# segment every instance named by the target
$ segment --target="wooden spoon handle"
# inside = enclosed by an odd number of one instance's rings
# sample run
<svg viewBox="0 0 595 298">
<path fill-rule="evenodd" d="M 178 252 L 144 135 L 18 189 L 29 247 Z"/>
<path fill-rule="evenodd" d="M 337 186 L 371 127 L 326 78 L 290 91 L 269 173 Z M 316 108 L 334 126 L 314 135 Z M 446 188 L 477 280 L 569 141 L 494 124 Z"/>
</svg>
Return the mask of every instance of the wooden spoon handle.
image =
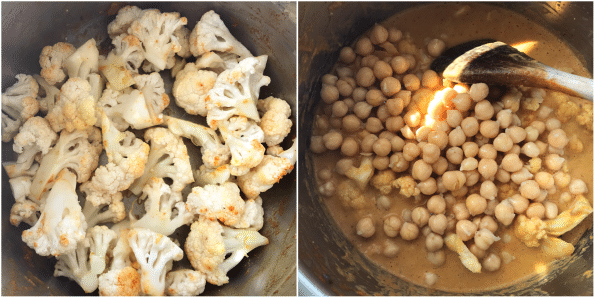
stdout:
<svg viewBox="0 0 595 298">
<path fill-rule="evenodd" d="M 593 101 L 593 80 L 588 78 L 583 77 L 567 73 L 544 65 L 544 69 L 546 70 L 547 74 L 547 80 L 551 81 L 552 85 L 548 86 L 550 88 L 560 90 L 562 91 L 569 90 L 588 100 Z M 556 84 L 560 86 L 560 88 L 553 88 Z"/>
</svg>

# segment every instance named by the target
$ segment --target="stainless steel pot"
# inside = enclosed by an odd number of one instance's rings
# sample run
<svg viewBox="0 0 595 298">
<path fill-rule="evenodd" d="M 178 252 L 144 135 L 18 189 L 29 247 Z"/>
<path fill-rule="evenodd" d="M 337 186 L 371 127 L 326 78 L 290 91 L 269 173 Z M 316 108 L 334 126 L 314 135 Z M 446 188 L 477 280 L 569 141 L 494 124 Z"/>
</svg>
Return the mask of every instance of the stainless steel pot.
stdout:
<svg viewBox="0 0 595 298">
<path fill-rule="evenodd" d="M 114 17 L 122 3 L 100 2 L 18 3 L 2 3 L 2 91 L 16 82 L 15 75 L 20 73 L 31 74 L 40 73 L 39 56 L 43 47 L 64 40 L 78 46 L 93 36 L 101 47 L 107 47 L 112 43 L 107 34 L 107 25 Z M 295 88 L 296 66 L 296 2 L 226 2 L 200 3 L 178 2 L 146 3 L 135 2 L 131 4 L 144 8 L 157 8 L 164 12 L 177 11 L 188 19 L 188 26 L 191 30 L 203 14 L 212 9 L 218 13 L 234 36 L 256 55 L 269 54 L 265 75 L 271 76 L 271 85 L 261 90 L 262 98 L 272 95 L 287 100 L 292 107 L 292 118 L 296 119 L 296 95 Z M 296 283 L 296 170 L 263 195 L 265 214 L 265 224 L 261 233 L 269 238 L 270 244 L 256 249 L 237 267 L 230 271 L 230 283 L 221 287 L 207 285 L 204 295 L 295 295 Z M 62 277 L 53 277 L 55 259 L 38 256 L 21 241 L 21 232 L 29 226 L 22 224 L 17 228 L 9 223 L 10 208 L 14 202 L 7 176 L 3 169 L 2 181 L 2 295 L 25 295 L 29 296 L 48 295 L 84 295 L 82 289 L 74 282 Z M 17 160 L 11 143 L 2 143 L 2 161 Z M 284 145 L 290 146 L 291 139 L 295 134 L 295 127 Z"/>
<path fill-rule="evenodd" d="M 298 87 L 299 101 L 299 155 L 305 157 L 299 160 L 299 268 L 299 295 L 452 295 L 458 293 L 445 293 L 410 284 L 377 267 L 356 250 L 345 238 L 331 217 L 325 205 L 318 197 L 312 158 L 309 153 L 310 139 L 315 108 L 320 101 L 321 77 L 330 71 L 337 59 L 340 48 L 352 42 L 374 24 L 410 7 L 425 4 L 412 2 L 389 3 L 359 2 L 309 2 L 299 4 L 299 52 L 300 70 Z M 584 58 L 591 74 L 593 61 L 593 30 L 592 21 L 593 3 L 527 2 L 488 3 L 513 10 L 546 27 L 574 47 Z M 477 294 L 499 295 L 510 294 L 525 295 L 529 294 L 572 295 L 593 295 L 593 257 L 592 240 L 593 230 L 591 227 L 582 237 L 565 271 L 532 281 L 524 286 Z"/>
</svg>

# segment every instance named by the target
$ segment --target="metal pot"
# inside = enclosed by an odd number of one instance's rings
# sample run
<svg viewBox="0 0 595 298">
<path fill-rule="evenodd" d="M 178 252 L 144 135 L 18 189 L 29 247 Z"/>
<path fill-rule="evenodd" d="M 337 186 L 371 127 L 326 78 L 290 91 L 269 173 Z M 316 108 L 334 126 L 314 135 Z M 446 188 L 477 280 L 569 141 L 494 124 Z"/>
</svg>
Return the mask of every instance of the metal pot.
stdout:
<svg viewBox="0 0 595 298">
<path fill-rule="evenodd" d="M 17 3 L 2 3 L 2 91 L 16 82 L 15 75 L 20 73 L 31 74 L 40 73 L 39 56 L 43 47 L 63 40 L 78 46 L 93 37 L 102 48 L 112 44 L 107 34 L 107 26 L 114 18 L 122 3 L 101 2 Z M 265 74 L 271 77 L 271 85 L 261 90 L 261 99 L 271 95 L 287 100 L 293 108 L 292 117 L 295 121 L 296 109 L 295 79 L 296 75 L 295 57 L 296 53 L 296 4 L 288 2 L 245 3 L 235 2 L 191 3 L 187 2 L 135 3 L 140 8 L 157 8 L 164 12 L 178 11 L 188 19 L 188 28 L 192 29 L 203 14 L 212 9 L 218 13 L 233 35 L 256 55 L 265 54 L 269 56 Z M 270 244 L 253 250 L 247 258 L 229 273 L 230 283 L 221 287 L 207 285 L 204 295 L 295 295 L 296 283 L 296 189 L 295 184 L 296 170 L 272 189 L 263 194 L 265 217 L 264 227 L 260 232 L 269 239 Z M 14 201 L 6 173 L 2 171 L 2 295 L 58 295 L 65 296 L 85 294 L 75 282 L 63 277 L 53 277 L 55 258 L 40 257 L 21 240 L 21 232 L 29 227 L 25 223 L 16 228 L 9 223 L 10 210 Z M 2 161 L 17 160 L 11 142 L 2 144 Z M 295 127 L 284 145 L 288 148 L 295 133 Z"/>
<path fill-rule="evenodd" d="M 320 101 L 321 77 L 330 71 L 338 58 L 340 48 L 351 43 L 373 25 L 401 11 L 425 3 L 405 2 L 393 3 L 353 2 L 335 3 L 310 2 L 299 4 L 299 52 L 300 70 L 298 88 L 299 100 L 299 155 L 305 157 L 299 160 L 299 220 L 299 295 L 454 295 L 459 293 L 444 293 L 408 283 L 378 267 L 358 252 L 344 236 L 331 217 L 326 206 L 318 196 L 313 163 L 309 150 L 315 108 Z M 490 5 L 497 5 L 520 13 L 537 23 L 547 28 L 575 48 L 576 52 L 581 54 L 592 74 L 593 50 L 592 3 L 557 3 L 514 2 L 499 3 L 489 2 Z M 592 241 L 593 231 L 591 227 L 581 238 L 566 270 L 558 274 L 551 274 L 525 286 L 502 289 L 494 292 L 472 293 L 476 295 L 534 294 L 567 295 L 593 295 L 592 273 L 593 264 Z"/>
</svg>

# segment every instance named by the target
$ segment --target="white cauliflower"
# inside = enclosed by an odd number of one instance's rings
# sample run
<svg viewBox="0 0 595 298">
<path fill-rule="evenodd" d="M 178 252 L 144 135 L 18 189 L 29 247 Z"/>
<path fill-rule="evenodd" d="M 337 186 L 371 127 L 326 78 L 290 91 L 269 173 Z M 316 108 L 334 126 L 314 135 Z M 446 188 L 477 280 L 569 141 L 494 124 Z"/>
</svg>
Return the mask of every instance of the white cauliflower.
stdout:
<svg viewBox="0 0 595 298">
<path fill-rule="evenodd" d="M 236 228 L 241 229 L 246 229 L 258 231 L 263 227 L 264 221 L 264 211 L 262 205 L 262 198 L 259 196 L 254 199 L 249 199 L 245 201 L 245 209 L 241 217 L 239 222 L 232 227 Z"/>
<path fill-rule="evenodd" d="M 98 284 L 99 294 L 102 296 L 139 296 L 141 293 L 140 273 L 136 269 L 132 267 L 132 263 L 131 256 L 133 256 L 133 252 L 128 243 L 128 236 L 129 229 L 123 229 L 116 232 L 119 235 L 115 246 L 110 254 L 111 264 L 108 271 L 99 276 Z M 114 230 L 115 226 L 111 228 Z"/>
<path fill-rule="evenodd" d="M 199 295 L 204 292 L 206 283 L 206 279 L 204 274 L 200 272 L 194 270 L 188 269 L 178 269 L 180 270 L 171 271 L 167 273 L 166 278 L 166 294 L 170 296 L 195 296 Z"/>
<path fill-rule="evenodd" d="M 264 133 L 266 146 L 272 146 L 280 144 L 289 133 L 293 124 L 291 119 L 287 119 L 291 116 L 291 108 L 287 102 L 281 99 L 270 96 L 265 99 L 258 101 L 258 107 L 264 114 L 261 119 L 260 126 Z"/>
<path fill-rule="evenodd" d="M 229 31 L 218 14 L 211 10 L 203 15 L 192 31 L 189 38 L 191 52 L 195 56 L 200 56 L 208 52 L 216 51 L 221 52 L 227 52 L 234 53 L 242 58 L 253 57 L 249 50 L 236 39 Z"/>
<path fill-rule="evenodd" d="M 52 110 L 55 104 L 59 97 L 60 89 L 54 86 L 49 84 L 45 79 L 38 75 L 32 75 L 37 82 L 40 87 L 38 91 L 37 99 L 39 103 L 39 111 L 46 113 Z"/>
<path fill-rule="evenodd" d="M 145 295 L 151 295 L 156 296 L 165 294 L 165 281 L 166 273 L 171 270 L 173 261 L 180 261 L 183 257 L 183 250 L 179 247 L 166 236 L 159 234 L 147 229 L 138 228 L 132 229 L 128 232 L 128 242 L 140 267 L 141 275 L 141 293 Z"/>
<path fill-rule="evenodd" d="M 143 138 L 150 143 L 150 150 L 148 159 L 142 176 L 137 179 L 129 188 L 134 194 L 139 195 L 144 187 L 152 177 L 163 178 L 167 177 L 173 180 L 171 187 L 172 192 L 181 192 L 185 186 L 195 181 L 194 180 L 187 150 L 182 138 L 177 136 L 167 129 L 160 127 L 147 129 Z"/>
<path fill-rule="evenodd" d="M 203 187 L 206 185 L 219 185 L 231 180 L 231 172 L 230 165 L 223 165 L 217 168 L 213 168 L 207 167 L 204 164 L 199 167 L 199 169 L 195 171 L 195 185 L 198 186 Z"/>
<path fill-rule="evenodd" d="M 69 132 L 76 130 L 84 130 L 92 126 L 97 122 L 95 106 L 97 101 L 93 94 L 91 85 L 87 80 L 80 78 L 70 78 L 61 88 L 60 97 L 53 109 L 47 114 L 46 118 L 54 131 L 58 132 L 63 129 Z"/>
<path fill-rule="evenodd" d="M 245 209 L 245 203 L 240 194 L 240 190 L 236 184 L 231 182 L 227 182 L 220 185 L 207 185 L 203 187 L 194 187 L 187 198 L 186 205 L 186 209 L 194 214 L 198 214 L 212 220 L 219 220 L 224 224 L 230 226 L 236 225 L 240 220 Z"/>
<path fill-rule="evenodd" d="M 277 183 L 286 175 L 292 171 L 297 158 L 297 143 L 294 139 L 294 143 L 292 147 L 278 156 L 265 155 L 260 164 L 253 168 L 246 174 L 238 177 L 238 185 L 244 194 L 249 198 L 256 198 L 261 193 L 266 191 L 273 187 L 273 185 Z"/>
<path fill-rule="evenodd" d="M 98 285 L 98 276 L 91 270 L 91 266 L 89 258 L 90 246 L 88 239 L 84 239 L 86 240 L 79 242 L 75 249 L 73 251 L 57 256 L 58 261 L 55 266 L 54 277 L 63 276 L 68 278 L 77 282 L 86 293 L 91 293 L 97 289 Z"/>
<path fill-rule="evenodd" d="M 139 197 L 139 201 L 144 201 L 145 214 L 140 219 L 135 220 L 131 213 L 132 228 L 146 228 L 163 235 L 168 236 L 174 233 L 176 229 L 183 225 L 190 224 L 194 218 L 194 214 L 188 211 L 182 197 L 181 192 L 172 192 L 171 188 L 166 184 L 163 179 L 154 177 L 143 187 L 143 194 Z"/>
<path fill-rule="evenodd" d="M 119 193 L 111 198 L 112 201 L 108 204 L 101 204 L 96 206 L 88 200 L 86 200 L 84 205 L 82 211 L 85 217 L 88 226 L 94 226 L 98 224 L 109 223 L 115 223 L 120 222 L 126 217 L 126 213 L 124 204 L 122 201 L 122 195 L 119 191 Z"/>
<path fill-rule="evenodd" d="M 32 76 L 23 74 L 16 75 L 17 82 L 12 86 L 6 89 L 2 96 L 1 111 L 2 109 L 2 126 L 1 130 L 3 142 L 9 142 L 18 132 L 21 125 L 27 120 L 35 115 L 39 110 L 39 103 L 36 98 L 39 90 L 39 85 Z"/>
<path fill-rule="evenodd" d="M 219 285 L 227 284 L 229 280 L 227 272 L 239 264 L 248 253 L 257 247 L 268 244 L 268 239 L 256 231 L 224 227 L 215 220 L 211 220 L 205 217 L 201 217 L 191 225 L 191 230 L 185 242 L 185 251 L 194 269 L 206 274 L 206 281 L 212 284 Z M 227 254 L 232 254 L 226 259 Z"/>
<path fill-rule="evenodd" d="M 63 169 L 56 177 L 56 179 L 45 201 L 41 215 L 35 225 L 22 233 L 22 240 L 38 254 L 42 256 L 47 256 L 52 255 L 57 256 L 73 252 L 77 247 L 77 243 L 83 241 L 87 226 L 85 219 L 78 201 L 78 197 L 76 193 L 76 175 L 67 169 Z"/>
<path fill-rule="evenodd" d="M 97 105 L 102 108 L 118 130 L 124 131 L 131 127 L 138 130 L 147 128 L 161 123 L 162 119 L 158 119 L 155 123 L 148 109 L 145 98 L 142 92 L 136 89 L 132 90 L 128 93 L 124 90 L 120 91 L 116 91 L 110 88 L 106 88 L 103 93 Z"/>
<path fill-rule="evenodd" d="M 172 92 L 177 105 L 185 110 L 188 114 L 206 116 L 207 114 L 207 108 L 205 100 L 208 93 L 213 87 L 217 78 L 217 74 L 215 72 L 207 70 L 199 70 L 194 63 L 187 63 L 183 69 L 177 73 Z"/>
<path fill-rule="evenodd" d="M 219 74 L 225 70 L 234 68 L 239 62 L 239 56 L 232 53 L 208 52 L 197 58 L 195 64 L 197 69 L 209 69 Z"/>
<path fill-rule="evenodd" d="M 253 121 L 241 116 L 235 116 L 221 123 L 219 128 L 226 145 L 229 147 L 231 154 L 231 175 L 239 176 L 247 174 L 251 168 L 255 167 L 260 164 L 264 157 L 265 147 L 261 144 L 264 140 L 264 134 L 261 128 Z"/>
<path fill-rule="evenodd" d="M 133 74 L 138 74 L 138 70 L 144 60 L 144 54 L 141 41 L 134 35 L 122 34 L 115 37 L 112 41 L 114 48 L 108 55 L 106 59 L 100 61 L 99 69 L 109 82 L 112 89 L 119 91 L 134 84 Z"/>
<path fill-rule="evenodd" d="M 40 202 L 42 196 L 47 190 L 48 185 L 62 169 L 67 168 L 75 171 L 78 183 L 82 183 L 88 180 L 98 165 L 99 157 L 102 150 L 101 139 L 101 134 L 98 128 L 92 127 L 86 130 L 79 130 L 71 132 L 62 131 L 57 143 L 41 160 L 39 168 L 34 177 L 31 186 L 30 198 L 36 202 Z"/>
<path fill-rule="evenodd" d="M 47 81 L 49 85 L 54 85 L 63 82 L 66 77 L 64 70 L 67 58 L 75 52 L 76 48 L 71 44 L 63 42 L 59 42 L 54 45 L 44 47 L 40 55 L 39 62 L 41 69 L 40 75 Z"/>
<path fill-rule="evenodd" d="M 156 72 L 145 75 L 138 75 L 134 77 L 135 82 L 138 90 L 142 91 L 151 120 L 156 124 L 162 123 L 162 112 L 170 104 L 169 96 L 165 93 L 164 82 L 161 76 Z"/>
<path fill-rule="evenodd" d="M 194 145 L 201 147 L 201 151 L 203 164 L 210 168 L 216 168 L 228 163 L 230 160 L 230 151 L 229 147 L 221 143 L 220 138 L 214 130 L 196 123 L 168 116 L 164 116 L 164 121 L 168 127 L 169 130 L 176 135 L 190 139 Z"/>
<path fill-rule="evenodd" d="M 149 10 L 144 12 L 140 18 L 134 20 L 128 29 L 128 33 L 137 36 L 142 41 L 145 52 L 145 59 L 155 66 L 159 71 L 166 69 L 167 60 L 181 50 L 181 45 L 174 33 L 178 28 L 187 24 L 187 19 L 184 17 L 180 17 L 179 13 L 161 13 L 155 10 Z"/>
<path fill-rule="evenodd" d="M 175 30 L 173 34 L 177 39 L 181 47 L 180 52 L 179 50 L 176 54 L 179 56 L 183 58 L 189 58 L 193 55 L 192 54 L 190 50 L 189 38 L 191 31 L 190 29 L 185 26 L 182 26 Z"/>
<path fill-rule="evenodd" d="M 95 39 L 92 38 L 86 42 L 67 58 L 64 64 L 67 70 L 69 78 L 85 78 L 91 73 L 98 73 L 99 52 L 96 43 Z"/>
<path fill-rule="evenodd" d="M 29 194 L 32 177 L 28 176 L 22 176 L 9 179 L 9 183 L 13 194 L 15 198 L 15 202 L 11 208 L 9 221 L 12 225 L 17 226 L 22 222 L 26 222 L 29 226 L 33 226 L 39 219 L 40 208 L 39 204 L 28 199 L 27 196 Z"/>
<path fill-rule="evenodd" d="M 105 271 L 107 263 L 107 255 L 109 250 L 113 249 L 117 236 L 116 232 L 105 226 L 93 226 L 87 230 L 86 238 L 89 243 L 89 260 L 91 272 L 97 275 L 101 274 Z"/>
<path fill-rule="evenodd" d="M 215 128 L 219 126 L 219 123 L 228 119 L 233 116 L 243 116 L 258 122 L 260 119 L 257 108 L 257 103 L 261 86 L 268 86 L 271 79 L 263 74 L 268 56 L 264 55 L 263 56 L 247 58 L 241 61 L 232 69 L 228 69 L 219 74 L 213 88 L 209 91 L 208 96 L 205 100 L 207 104 L 207 122 L 210 127 Z"/>
<path fill-rule="evenodd" d="M 355 181 L 362 191 L 367 185 L 374 173 L 374 168 L 372 164 L 373 157 L 368 156 L 364 156 L 361 161 L 360 166 L 356 168 L 353 166 L 344 174 L 349 178 Z"/>
</svg>

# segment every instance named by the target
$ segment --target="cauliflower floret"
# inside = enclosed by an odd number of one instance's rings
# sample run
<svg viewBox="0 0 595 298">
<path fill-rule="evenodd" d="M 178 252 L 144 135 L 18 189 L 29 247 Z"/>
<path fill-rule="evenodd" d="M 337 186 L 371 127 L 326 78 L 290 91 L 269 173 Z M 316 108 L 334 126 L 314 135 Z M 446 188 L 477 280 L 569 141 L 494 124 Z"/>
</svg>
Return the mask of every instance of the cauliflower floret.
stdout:
<svg viewBox="0 0 595 298">
<path fill-rule="evenodd" d="M 535 174 L 540 171 L 542 163 L 542 162 L 541 158 L 537 157 L 532 157 L 528 162 L 527 169 L 528 169 L 530 173 Z"/>
<path fill-rule="evenodd" d="M 58 261 L 55 266 L 54 277 L 63 276 L 68 278 L 77 282 L 86 293 L 91 293 L 97 289 L 98 283 L 98 276 L 91 269 L 91 265 L 89 260 L 90 246 L 88 239 L 80 242 L 73 251 L 57 256 Z"/>
<path fill-rule="evenodd" d="M 233 116 L 243 116 L 258 122 L 260 119 L 257 108 L 257 102 L 261 86 L 267 86 L 270 82 L 270 77 L 262 75 L 264 70 L 268 56 L 264 55 L 263 56 L 247 58 L 239 62 L 237 66 L 232 69 L 225 70 L 218 76 L 214 86 L 208 93 L 208 96 L 205 100 L 207 105 L 207 122 L 210 127 L 214 128 L 218 127 L 219 123 L 228 119 Z"/>
<path fill-rule="evenodd" d="M 167 125 L 170 131 L 176 135 L 190 139 L 194 145 L 201 147 L 202 160 L 204 165 L 210 168 L 216 168 L 228 163 L 230 160 L 231 153 L 229 147 L 221 143 L 220 139 L 215 131 L 207 127 L 188 121 L 168 116 L 164 116 L 164 121 Z"/>
<path fill-rule="evenodd" d="M 245 201 L 245 209 L 242 215 L 240 221 L 236 224 L 232 226 L 235 228 L 242 229 L 246 229 L 258 231 L 258 230 L 262 229 L 264 222 L 264 211 L 262 205 L 262 198 L 259 196 L 254 199 L 249 199 Z"/>
<path fill-rule="evenodd" d="M 75 251 L 78 242 L 81 242 L 85 237 L 85 232 L 87 227 L 76 192 L 76 175 L 67 169 L 63 169 L 56 177 L 54 184 L 47 197 L 40 217 L 36 224 L 31 228 L 22 232 L 22 240 L 38 254 L 42 256 L 52 255 L 57 256 Z"/>
<path fill-rule="evenodd" d="M 178 28 L 187 24 L 187 19 L 176 12 L 172 13 L 161 13 L 155 10 L 150 10 L 144 12 L 140 18 L 134 20 L 128 29 L 128 33 L 137 36 L 142 41 L 145 52 L 145 59 L 151 63 L 160 71 L 166 69 L 166 65 L 169 59 L 182 49 L 177 37 L 173 34 Z"/>
<path fill-rule="evenodd" d="M 197 69 L 209 69 L 215 71 L 218 75 L 222 72 L 227 69 L 231 69 L 237 66 L 239 62 L 239 56 L 232 53 L 224 53 L 208 52 L 197 58 L 195 64 Z"/>
<path fill-rule="evenodd" d="M 31 185 L 31 189 L 30 198 L 36 202 L 40 202 L 42 195 L 47 191 L 46 187 L 62 169 L 68 168 L 76 172 L 77 182 L 82 183 L 88 180 L 98 165 L 99 157 L 102 150 L 101 139 L 101 134 L 98 128 L 92 127 L 86 130 L 79 130 L 71 132 L 62 131 L 57 143 L 42 159 L 38 170 L 35 175 Z"/>
<path fill-rule="evenodd" d="M 578 115 L 576 119 L 578 123 L 586 127 L 588 130 L 593 131 L 593 105 L 584 103 L 582 106 L 582 110 L 580 114 Z"/>
<path fill-rule="evenodd" d="M 172 192 L 169 186 L 160 178 L 152 178 L 149 182 L 143 189 L 143 193 L 138 200 L 143 201 L 146 213 L 139 219 L 135 221 L 131 215 L 132 227 L 137 228 L 145 228 L 164 235 L 168 236 L 175 232 L 177 228 L 183 225 L 189 224 L 194 220 L 194 215 L 186 209 L 180 192 Z"/>
<path fill-rule="evenodd" d="M 28 176 L 21 176 L 19 177 L 9 179 L 12 192 L 15 198 L 15 202 L 11 208 L 10 217 L 10 221 L 12 225 L 17 226 L 23 221 L 32 227 L 38 220 L 40 211 L 40 206 L 39 204 L 28 199 L 27 196 L 29 194 L 32 177 Z"/>
<path fill-rule="evenodd" d="M 189 38 L 191 52 L 195 56 L 200 56 L 208 52 L 216 51 L 221 52 L 230 52 L 238 55 L 243 59 L 248 57 L 252 57 L 252 55 L 248 49 L 235 39 L 223 22 L 218 14 L 211 10 L 203 15 L 192 31 Z"/>
<path fill-rule="evenodd" d="M 98 282 L 99 294 L 103 296 L 139 296 L 141 292 L 141 285 L 140 281 L 141 277 L 138 271 L 132 267 L 132 260 L 131 262 L 132 250 L 128 243 L 128 236 L 129 229 L 126 228 L 116 232 L 119 236 L 115 246 L 111 252 L 111 265 L 109 270 L 103 274 L 100 275 Z M 111 228 L 115 230 L 115 226 Z"/>
<path fill-rule="evenodd" d="M 540 97 L 531 97 L 529 98 L 525 98 L 521 101 L 523 109 L 531 111 L 536 111 L 540 106 L 544 99 Z"/>
<path fill-rule="evenodd" d="M 420 190 L 417 186 L 417 184 L 415 180 L 410 176 L 403 176 L 393 181 L 392 185 L 396 188 L 400 188 L 400 194 L 404 195 L 406 197 L 416 196 L 420 194 Z"/>
<path fill-rule="evenodd" d="M 381 193 L 386 194 L 384 195 L 389 194 L 392 190 L 393 186 L 392 184 L 395 179 L 397 179 L 396 177 L 396 173 L 393 171 L 389 169 L 389 170 L 380 171 L 375 175 L 371 178 L 370 184 L 380 191 Z"/>
<path fill-rule="evenodd" d="M 370 180 L 374 174 L 374 168 L 372 164 L 373 157 L 366 156 L 362 158 L 359 168 L 353 166 L 344 174 L 349 178 L 355 181 L 362 191 L 367 185 Z"/>
<path fill-rule="evenodd" d="M 572 102 L 568 96 L 566 96 L 568 100 L 560 104 L 556 110 L 556 114 L 558 119 L 563 123 L 567 122 L 568 121 L 574 117 L 578 115 L 581 110 L 579 106 L 573 102 Z"/>
<path fill-rule="evenodd" d="M 114 90 L 119 91 L 134 84 L 133 74 L 138 74 L 138 70 L 144 60 L 144 54 L 141 42 L 135 35 L 121 34 L 113 39 L 112 43 L 115 47 L 108 55 L 105 60 L 100 61 L 99 69 L 106 78 Z"/>
<path fill-rule="evenodd" d="M 217 78 L 217 74 L 215 72 L 207 70 L 199 70 L 194 63 L 187 63 L 184 68 L 176 76 L 172 91 L 177 105 L 185 110 L 188 114 L 206 116 L 207 114 L 207 108 L 205 100 L 208 93 L 213 87 Z"/>
<path fill-rule="evenodd" d="M 200 272 L 194 270 L 188 269 L 182 269 L 178 270 L 167 272 L 166 279 L 166 291 L 167 295 L 174 296 L 195 296 L 199 295 L 204 292 L 206 283 L 206 278 L 204 274 Z"/>
<path fill-rule="evenodd" d="M 517 238 L 523 242 L 526 246 L 531 247 L 537 247 L 540 245 L 539 240 L 547 238 L 547 233 L 545 229 L 547 225 L 543 221 L 537 217 L 534 217 L 530 219 L 523 214 L 519 214 L 515 222 L 514 227 L 514 232 Z"/>
<path fill-rule="evenodd" d="M 138 130 L 147 128 L 161 123 L 163 119 L 158 119 L 154 122 L 147 107 L 145 98 L 142 91 L 136 90 L 131 90 L 129 93 L 116 91 L 106 87 L 97 105 L 102 108 L 118 130 L 123 131 L 131 127 Z"/>
<path fill-rule="evenodd" d="M 251 120 L 241 116 L 235 116 L 221 123 L 219 128 L 226 145 L 229 147 L 231 154 L 231 174 L 237 176 L 245 175 L 252 168 L 260 164 L 264 157 L 265 147 L 261 144 L 264 140 L 264 134 L 261 128 Z"/>
<path fill-rule="evenodd" d="M 2 141 L 9 142 L 18 132 L 21 125 L 27 120 L 35 115 L 39 110 L 39 103 L 36 98 L 39 90 L 39 85 L 32 76 L 21 74 L 16 75 L 17 82 L 6 90 L 2 95 L 2 102 L 1 106 L 2 112 Z"/>
<path fill-rule="evenodd" d="M 207 185 L 204 187 L 194 187 L 187 198 L 186 209 L 194 214 L 198 214 L 213 220 L 218 220 L 229 226 L 233 226 L 239 222 L 245 209 L 245 203 L 240 194 L 240 190 L 236 184 L 231 182 L 227 182 L 220 185 Z"/>
<path fill-rule="evenodd" d="M 457 234 L 451 233 L 444 238 L 444 242 L 448 248 L 457 253 L 463 265 L 469 270 L 474 273 L 481 273 L 482 266 L 477 258 L 467 247 L 460 237 Z"/>
<path fill-rule="evenodd" d="M 109 204 L 101 204 L 96 206 L 88 200 L 86 200 L 82 211 L 85 217 L 88 226 L 94 226 L 98 224 L 107 223 L 116 223 L 122 221 L 126 217 L 126 213 L 124 204 L 122 201 L 122 195 L 119 191 L 116 195 L 110 197 L 111 201 Z"/>
<path fill-rule="evenodd" d="M 143 94 L 146 102 L 146 106 L 149 112 L 150 117 L 155 124 L 162 124 L 162 112 L 170 104 L 169 96 L 165 92 L 164 83 L 162 78 L 156 71 L 148 75 L 138 75 L 134 77 L 137 87 Z"/>
<path fill-rule="evenodd" d="M 47 114 L 46 118 L 54 131 L 58 132 L 64 129 L 69 132 L 76 130 L 84 130 L 94 125 L 97 121 L 95 108 L 96 100 L 92 92 L 92 88 L 87 80 L 79 78 L 71 78 L 61 87 L 60 97 L 53 109 Z"/>
<path fill-rule="evenodd" d="M 246 174 L 238 177 L 238 181 L 237 182 L 243 193 L 249 198 L 256 198 L 261 193 L 266 191 L 273 187 L 273 185 L 277 183 L 286 175 L 292 171 L 297 158 L 297 144 L 295 141 L 292 147 L 278 156 L 265 155 L 260 164 L 253 168 Z"/>
<path fill-rule="evenodd" d="M 340 183 L 336 189 L 336 192 L 343 206 L 348 207 L 354 209 L 362 209 L 368 206 L 372 206 L 373 204 L 372 200 L 363 194 L 361 189 L 360 189 L 353 184 L 356 182 L 349 180 L 345 180 Z"/>
<path fill-rule="evenodd" d="M 222 285 L 228 283 L 227 272 L 237 265 L 250 251 L 259 246 L 268 244 L 268 239 L 256 231 L 254 231 L 224 227 L 215 220 L 211 220 L 205 217 L 201 217 L 191 225 L 191 230 L 186 240 L 185 249 L 187 255 L 194 269 L 206 274 L 206 278 L 207 282 L 217 285 Z M 231 253 L 231 256 L 225 259 L 225 256 Z"/>
<path fill-rule="evenodd" d="M 194 180 L 187 150 L 182 138 L 177 136 L 165 128 L 157 127 L 148 129 L 145 133 L 144 137 L 146 141 L 150 143 L 150 150 L 148 159 L 142 176 L 137 179 L 129 188 L 134 194 L 139 195 L 144 187 L 152 177 L 163 178 L 168 177 L 173 180 L 171 187 L 172 192 L 181 192 L 185 186 L 195 181 Z"/>
<path fill-rule="evenodd" d="M 158 9 L 147 9 L 143 10 L 136 6 L 127 5 L 119 10 L 117 15 L 115 19 L 108 25 L 107 30 L 110 38 L 115 39 L 117 36 L 127 32 L 129 27 L 134 21 L 138 19 L 147 11 L 153 10 L 158 12 Z"/>
<path fill-rule="evenodd" d="M 165 281 L 166 273 L 171 270 L 173 261 L 180 261 L 183 257 L 183 250 L 179 247 L 168 237 L 147 229 L 137 228 L 129 231 L 127 236 L 129 245 L 132 250 L 137 261 L 140 266 L 141 276 L 141 290 L 142 294 L 156 296 L 165 294 Z"/>
<path fill-rule="evenodd" d="M 217 168 L 213 168 L 207 167 L 204 164 L 199 167 L 199 169 L 195 171 L 195 185 L 198 186 L 203 187 L 206 185 L 219 185 L 231 180 L 231 170 L 229 165 L 223 165 Z"/>
<path fill-rule="evenodd" d="M 180 52 L 179 50 L 176 54 L 179 56 L 183 58 L 189 58 L 193 55 L 192 54 L 190 50 L 189 37 L 191 33 L 191 30 L 185 26 L 181 26 L 173 32 L 173 34 L 177 39 L 181 47 Z"/>
<path fill-rule="evenodd" d="M 38 75 L 33 75 L 33 77 L 37 82 L 39 86 L 38 94 L 37 98 L 39 103 L 39 111 L 46 113 L 52 110 L 55 104 L 59 97 L 60 89 L 47 83 L 47 81 Z"/>
<path fill-rule="evenodd" d="M 291 119 L 287 119 L 291 116 L 291 108 L 287 102 L 281 99 L 270 96 L 265 99 L 258 101 L 258 108 L 265 113 L 264 114 L 261 119 L 260 126 L 264 133 L 267 146 L 272 146 L 280 144 L 289 133 L 293 124 Z"/>
<path fill-rule="evenodd" d="M 88 230 L 86 237 L 89 243 L 90 250 L 89 255 L 89 260 L 91 272 L 97 275 L 101 274 L 105 271 L 106 267 L 106 259 L 108 251 L 112 249 L 116 239 L 117 239 L 117 233 L 105 226 L 94 226 Z"/>
<path fill-rule="evenodd" d="M 39 61 L 41 68 L 40 76 L 45 79 L 50 85 L 63 82 L 66 77 L 64 70 L 67 58 L 75 52 L 76 48 L 71 44 L 63 42 L 59 42 L 52 46 L 47 46 L 43 48 L 40 57 Z"/>
<path fill-rule="evenodd" d="M 80 47 L 72 54 L 67 58 L 64 65 L 68 72 L 69 78 L 85 78 L 91 73 L 98 73 L 99 52 L 96 43 L 95 39 L 92 38 Z"/>
</svg>

